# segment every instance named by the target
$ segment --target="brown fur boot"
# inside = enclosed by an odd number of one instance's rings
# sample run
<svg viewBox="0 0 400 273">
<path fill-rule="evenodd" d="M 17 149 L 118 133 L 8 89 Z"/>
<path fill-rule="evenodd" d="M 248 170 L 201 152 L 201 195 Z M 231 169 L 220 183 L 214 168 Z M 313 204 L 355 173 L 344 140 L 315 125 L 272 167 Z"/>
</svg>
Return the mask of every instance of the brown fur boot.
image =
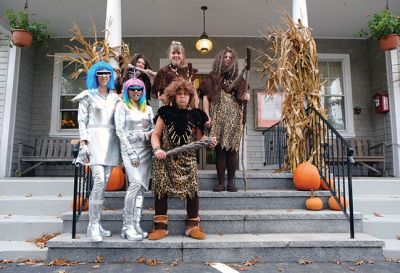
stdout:
<svg viewBox="0 0 400 273">
<path fill-rule="evenodd" d="M 206 235 L 202 229 L 199 225 L 200 219 L 199 217 L 195 218 L 192 218 L 187 220 L 187 225 L 185 235 L 191 237 L 195 239 L 202 240 L 206 239 Z"/>
<path fill-rule="evenodd" d="M 163 238 L 168 235 L 169 231 L 168 230 L 168 216 L 166 215 L 155 215 L 153 219 L 154 219 L 154 228 L 149 232 L 148 237 L 149 240 L 158 240 Z"/>
</svg>

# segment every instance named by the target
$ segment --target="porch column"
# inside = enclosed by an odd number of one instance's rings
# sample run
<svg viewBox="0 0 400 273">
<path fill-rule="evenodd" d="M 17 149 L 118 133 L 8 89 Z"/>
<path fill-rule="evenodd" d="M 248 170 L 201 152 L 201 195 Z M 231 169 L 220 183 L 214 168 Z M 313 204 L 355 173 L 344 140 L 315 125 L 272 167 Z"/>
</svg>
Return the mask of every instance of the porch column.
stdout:
<svg viewBox="0 0 400 273">
<path fill-rule="evenodd" d="M 308 27 L 308 20 L 307 7 L 306 0 L 292 0 L 292 18 L 293 20 L 297 25 L 298 19 L 301 19 L 303 26 L 304 26 Z"/>
<path fill-rule="evenodd" d="M 386 64 L 387 76 L 389 99 L 390 114 L 391 124 L 392 144 L 393 158 L 393 173 L 394 177 L 400 177 L 400 45 L 396 50 L 392 50 L 386 53 Z"/>
<path fill-rule="evenodd" d="M 14 138 L 15 126 L 16 108 L 18 91 L 18 86 L 20 65 L 20 61 L 21 49 L 15 46 L 9 49 L 5 92 L 4 105 L 3 121 L 1 133 L 0 148 L 1 151 L 0 156 L 0 177 L 9 177 L 11 174 L 11 167 L 13 155 Z"/>
<path fill-rule="evenodd" d="M 122 37 L 121 16 L 121 0 L 107 0 L 106 20 L 106 24 L 105 28 L 109 33 L 108 39 L 110 47 L 115 48 L 121 46 Z M 115 68 L 119 68 L 117 60 L 110 59 L 109 63 Z M 120 49 L 117 50 L 120 51 Z"/>
</svg>

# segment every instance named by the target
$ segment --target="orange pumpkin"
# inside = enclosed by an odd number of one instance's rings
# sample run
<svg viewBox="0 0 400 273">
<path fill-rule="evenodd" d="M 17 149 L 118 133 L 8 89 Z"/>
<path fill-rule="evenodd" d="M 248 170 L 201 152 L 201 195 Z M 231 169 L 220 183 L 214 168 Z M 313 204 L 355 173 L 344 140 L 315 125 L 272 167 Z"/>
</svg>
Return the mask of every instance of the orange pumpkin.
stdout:
<svg viewBox="0 0 400 273">
<path fill-rule="evenodd" d="M 311 193 L 310 198 L 307 199 L 305 203 L 307 209 L 309 210 L 318 211 L 322 209 L 323 209 L 323 203 L 320 197 L 314 197 L 314 194 L 312 189 Z"/>
<path fill-rule="evenodd" d="M 84 199 L 82 195 L 80 198 L 76 200 L 76 207 L 78 211 L 82 205 Z M 89 210 L 88 209 L 89 203 L 89 200 L 87 200 L 83 209 L 83 211 Z M 72 202 L 72 205 L 71 206 L 73 210 L 73 200 Z"/>
<path fill-rule="evenodd" d="M 299 190 L 317 190 L 320 186 L 320 176 L 317 168 L 312 164 L 308 162 L 304 162 L 297 166 L 297 167 L 293 175 L 293 180 L 295 188 Z"/>
<path fill-rule="evenodd" d="M 342 210 L 335 198 L 332 195 L 328 200 L 328 205 L 331 210 L 340 211 Z M 340 202 L 342 206 L 343 206 L 347 209 L 349 206 L 348 200 L 346 198 L 346 203 L 344 206 L 344 198 L 342 195 L 340 198 Z"/>
<path fill-rule="evenodd" d="M 108 183 L 106 189 L 106 191 L 117 191 L 122 189 L 125 185 L 125 176 L 123 171 L 121 167 L 113 167 Z"/>
<path fill-rule="evenodd" d="M 324 183 L 324 179 L 322 177 L 320 180 L 320 188 L 323 190 L 329 190 L 328 186 Z M 327 179 L 325 180 L 328 181 L 329 179 L 329 184 L 330 186 L 334 191 L 335 187 L 334 179 L 333 178 Z"/>
</svg>

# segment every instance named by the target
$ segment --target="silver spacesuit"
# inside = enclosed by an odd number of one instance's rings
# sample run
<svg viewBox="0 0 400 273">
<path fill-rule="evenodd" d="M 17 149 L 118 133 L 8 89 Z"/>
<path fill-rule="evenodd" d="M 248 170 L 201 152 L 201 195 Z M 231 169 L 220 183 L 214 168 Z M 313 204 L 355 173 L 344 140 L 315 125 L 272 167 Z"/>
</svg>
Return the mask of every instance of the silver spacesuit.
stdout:
<svg viewBox="0 0 400 273">
<path fill-rule="evenodd" d="M 78 119 L 79 125 L 80 141 L 85 140 L 88 145 L 81 145 L 79 154 L 76 162 L 91 166 L 93 181 L 93 186 L 89 200 L 89 222 L 87 230 L 87 234 L 91 241 L 98 242 L 102 241 L 102 236 L 111 236 L 111 232 L 103 229 L 100 223 L 106 185 L 109 179 L 112 167 L 120 164 L 120 157 L 119 142 L 115 131 L 114 120 L 114 116 L 116 105 L 120 100 L 117 94 L 111 91 L 105 96 L 101 95 L 97 89 L 92 89 L 84 91 L 71 100 L 74 102 L 79 102 Z"/>
<path fill-rule="evenodd" d="M 142 212 L 144 198 L 143 195 L 143 190 L 148 190 L 151 168 L 151 158 L 152 152 L 150 140 L 150 136 L 153 130 L 153 112 L 151 107 L 147 105 L 144 113 L 137 108 L 129 109 L 125 103 L 121 102 L 116 107 L 115 119 L 116 133 L 120 139 L 121 153 L 125 169 L 129 182 L 129 186 L 126 192 L 123 213 L 123 224 L 121 233 L 121 237 L 131 240 L 141 240 L 147 236 L 147 232 L 143 231 L 140 226 L 140 220 Z"/>
</svg>

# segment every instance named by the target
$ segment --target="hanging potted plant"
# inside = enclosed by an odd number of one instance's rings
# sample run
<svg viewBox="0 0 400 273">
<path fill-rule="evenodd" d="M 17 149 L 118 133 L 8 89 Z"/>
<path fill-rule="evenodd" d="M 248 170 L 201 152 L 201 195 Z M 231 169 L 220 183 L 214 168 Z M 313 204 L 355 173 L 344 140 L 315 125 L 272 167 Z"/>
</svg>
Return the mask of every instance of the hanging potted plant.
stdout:
<svg viewBox="0 0 400 273">
<path fill-rule="evenodd" d="M 384 50 L 387 51 L 391 50 L 396 49 L 399 43 L 400 27 L 400 16 L 391 12 L 388 8 L 372 15 L 367 23 L 371 33 L 371 36 L 375 39 L 379 40 L 380 47 Z M 361 30 L 360 34 L 363 35 L 367 34 L 365 31 Z"/>
<path fill-rule="evenodd" d="M 11 34 L 12 33 L 10 46 L 14 45 L 20 47 L 29 47 L 32 43 L 36 44 L 45 45 L 48 39 L 54 36 L 47 28 L 47 23 L 41 22 L 29 22 L 29 18 L 28 14 L 26 10 L 19 11 L 15 11 L 11 9 L 6 9 L 5 13 L 5 17 L 9 24 Z"/>
</svg>

